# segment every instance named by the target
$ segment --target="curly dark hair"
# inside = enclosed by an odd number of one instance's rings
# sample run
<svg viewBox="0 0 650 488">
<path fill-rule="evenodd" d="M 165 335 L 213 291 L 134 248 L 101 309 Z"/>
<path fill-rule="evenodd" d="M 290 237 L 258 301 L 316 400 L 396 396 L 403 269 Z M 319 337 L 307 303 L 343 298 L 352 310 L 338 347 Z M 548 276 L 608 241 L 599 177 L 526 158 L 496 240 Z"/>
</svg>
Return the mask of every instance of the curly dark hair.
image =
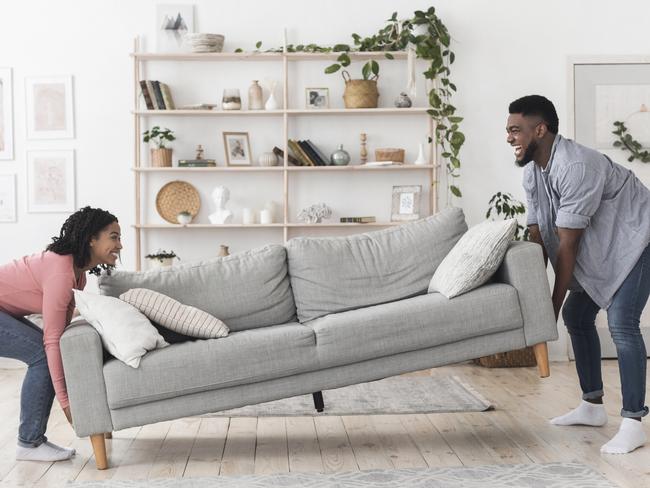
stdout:
<svg viewBox="0 0 650 488">
<path fill-rule="evenodd" d="M 119 222 L 117 218 L 107 211 L 87 206 L 69 216 L 62 226 L 58 237 L 52 237 L 52 242 L 47 246 L 46 251 L 51 251 L 60 255 L 72 255 L 76 267 L 83 268 L 90 262 L 90 242 L 92 238 L 96 238 L 101 230 L 112 223 Z M 88 271 L 92 274 L 99 275 L 103 269 L 109 273 L 114 266 L 101 264 Z"/>
</svg>

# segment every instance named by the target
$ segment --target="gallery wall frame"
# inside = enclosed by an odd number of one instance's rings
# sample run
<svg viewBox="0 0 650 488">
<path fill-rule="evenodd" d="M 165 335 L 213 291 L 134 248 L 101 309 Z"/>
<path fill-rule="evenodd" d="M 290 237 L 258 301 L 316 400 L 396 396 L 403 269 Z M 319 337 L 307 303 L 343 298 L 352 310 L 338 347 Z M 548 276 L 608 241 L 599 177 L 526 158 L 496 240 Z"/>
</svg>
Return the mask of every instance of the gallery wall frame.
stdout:
<svg viewBox="0 0 650 488">
<path fill-rule="evenodd" d="M 13 119 L 13 93 L 12 68 L 0 68 L 0 160 L 14 160 L 14 142 Z"/>
<path fill-rule="evenodd" d="M 25 99 L 26 107 L 27 139 L 69 139 L 74 137 L 74 109 L 73 78 L 70 74 L 61 76 L 33 76 L 25 78 Z"/>
<path fill-rule="evenodd" d="M 17 221 L 17 210 L 16 187 L 16 173 L 0 173 L 0 223 L 8 223 Z"/>
<path fill-rule="evenodd" d="M 75 187 L 74 150 L 29 150 L 26 157 L 27 171 L 27 212 L 32 213 L 71 212 L 75 211 Z"/>
</svg>

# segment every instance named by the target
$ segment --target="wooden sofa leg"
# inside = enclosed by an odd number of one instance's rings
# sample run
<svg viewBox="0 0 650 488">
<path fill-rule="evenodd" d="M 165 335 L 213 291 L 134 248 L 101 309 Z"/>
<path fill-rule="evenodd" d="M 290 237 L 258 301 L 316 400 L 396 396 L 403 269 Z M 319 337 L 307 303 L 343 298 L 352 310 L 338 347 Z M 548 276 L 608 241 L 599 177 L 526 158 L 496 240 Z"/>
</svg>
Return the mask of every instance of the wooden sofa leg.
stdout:
<svg viewBox="0 0 650 488">
<path fill-rule="evenodd" d="M 538 367 L 540 377 L 544 378 L 550 376 L 550 372 L 548 354 L 547 344 L 545 341 L 544 343 L 540 343 L 533 346 L 534 353 Z"/>
<path fill-rule="evenodd" d="M 107 469 L 108 465 L 106 453 L 105 442 L 105 436 L 104 432 L 99 434 L 95 434 L 90 436 L 92 446 L 96 461 L 96 466 L 98 470 L 102 470 Z"/>
<path fill-rule="evenodd" d="M 315 407 L 318 413 L 323 412 L 324 408 L 324 400 L 322 395 L 322 391 L 312 393 Z"/>
</svg>

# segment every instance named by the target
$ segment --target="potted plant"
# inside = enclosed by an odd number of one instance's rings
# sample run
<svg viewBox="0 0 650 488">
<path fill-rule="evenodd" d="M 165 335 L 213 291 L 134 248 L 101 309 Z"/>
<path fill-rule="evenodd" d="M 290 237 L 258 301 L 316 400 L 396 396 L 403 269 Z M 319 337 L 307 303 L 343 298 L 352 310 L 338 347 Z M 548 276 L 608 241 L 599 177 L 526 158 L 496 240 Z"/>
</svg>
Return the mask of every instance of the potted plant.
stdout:
<svg viewBox="0 0 650 488">
<path fill-rule="evenodd" d="M 156 146 L 151 148 L 151 164 L 155 167 L 172 167 L 172 149 L 165 146 L 165 142 L 170 142 L 175 140 L 175 137 L 170 129 L 166 128 L 162 130 L 159 126 L 155 126 L 143 133 L 143 141 L 146 143 L 151 143 Z"/>
<path fill-rule="evenodd" d="M 146 255 L 145 258 L 150 260 L 152 268 L 157 268 L 171 266 L 173 263 L 174 258 L 181 260 L 173 251 L 168 252 L 164 250 L 159 250 L 155 253 Z"/>
</svg>

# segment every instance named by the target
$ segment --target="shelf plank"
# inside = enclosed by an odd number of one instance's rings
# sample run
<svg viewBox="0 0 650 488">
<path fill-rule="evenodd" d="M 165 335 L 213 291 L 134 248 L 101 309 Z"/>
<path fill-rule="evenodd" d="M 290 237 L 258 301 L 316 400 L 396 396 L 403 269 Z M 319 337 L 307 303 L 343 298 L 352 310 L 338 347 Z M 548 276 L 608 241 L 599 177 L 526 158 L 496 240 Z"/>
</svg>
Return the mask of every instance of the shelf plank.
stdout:
<svg viewBox="0 0 650 488">
<path fill-rule="evenodd" d="M 144 116 L 223 116 L 229 117 L 244 116 L 263 117 L 288 115 L 303 116 L 349 115 L 390 114 L 401 115 L 419 115 L 426 114 L 430 108 L 424 107 L 399 108 L 387 107 L 381 107 L 377 108 L 372 108 L 350 109 L 345 108 L 323 109 L 252 110 L 189 110 L 185 109 L 167 110 L 136 110 L 132 112 L 137 115 Z"/>
<path fill-rule="evenodd" d="M 369 166 L 358 164 L 352 164 L 354 165 L 340 166 L 290 166 L 286 169 L 291 172 L 328 171 L 336 172 L 337 171 L 392 171 L 415 170 L 433 169 L 435 165 L 419 165 L 409 164 L 385 166 Z"/>
<path fill-rule="evenodd" d="M 414 107 L 406 108 L 384 107 L 377 108 L 344 108 L 322 109 L 289 109 L 285 111 L 289 115 L 304 115 L 313 116 L 336 115 L 351 115 L 374 114 L 383 114 L 415 115 L 426 114 L 430 107 Z"/>
<path fill-rule="evenodd" d="M 285 110 L 207 110 L 178 109 L 174 110 L 136 110 L 132 112 L 137 115 L 144 116 L 227 116 L 251 116 L 256 117 L 281 116 L 284 114 Z"/>
<path fill-rule="evenodd" d="M 137 167 L 130 168 L 135 172 L 150 173 L 199 172 L 281 172 L 285 170 L 285 166 L 262 167 L 264 166 L 236 167 L 217 166 L 217 167 Z M 286 170 L 290 172 L 312 172 L 323 171 L 327 172 L 350 171 L 393 171 L 433 169 L 435 165 L 415 165 L 411 164 L 384 166 L 367 166 L 358 164 L 343 166 L 287 166 Z"/>
<path fill-rule="evenodd" d="M 361 226 L 372 227 L 377 227 L 396 226 L 407 222 L 386 222 L 364 223 L 338 223 L 334 222 L 332 223 L 309 224 L 303 223 L 289 223 L 285 224 L 281 223 L 267 224 L 189 224 L 184 226 L 179 224 L 148 224 L 132 225 L 133 228 L 144 229 L 212 229 L 220 228 L 233 229 L 245 228 L 247 229 L 258 228 L 317 228 L 346 227 L 357 227 Z"/>
<path fill-rule="evenodd" d="M 280 166 L 268 167 L 259 166 L 241 167 L 236 167 L 219 166 L 215 167 L 138 167 L 130 168 L 135 172 L 154 173 L 195 172 L 283 172 L 284 167 Z"/>
<path fill-rule="evenodd" d="M 292 53 L 270 52 L 247 52 L 237 53 L 233 52 L 219 53 L 157 53 L 137 52 L 130 55 L 136 59 L 142 61 L 227 61 L 280 61 L 286 57 L 288 61 L 319 60 L 335 60 L 341 54 L 340 52 L 320 53 L 310 53 L 296 52 Z M 388 61 L 389 59 L 385 57 L 386 52 L 349 52 L 350 59 L 361 61 L 371 59 L 383 59 Z M 390 53 L 396 59 L 407 59 L 407 51 L 391 51 Z"/>
<path fill-rule="evenodd" d="M 294 228 L 318 228 L 341 227 L 357 227 L 361 226 L 370 227 L 376 227 L 395 226 L 400 225 L 407 222 L 386 222 L 364 223 L 337 223 L 335 222 L 333 223 L 306 224 L 304 223 L 290 223 L 286 224 L 287 227 Z"/>
</svg>

